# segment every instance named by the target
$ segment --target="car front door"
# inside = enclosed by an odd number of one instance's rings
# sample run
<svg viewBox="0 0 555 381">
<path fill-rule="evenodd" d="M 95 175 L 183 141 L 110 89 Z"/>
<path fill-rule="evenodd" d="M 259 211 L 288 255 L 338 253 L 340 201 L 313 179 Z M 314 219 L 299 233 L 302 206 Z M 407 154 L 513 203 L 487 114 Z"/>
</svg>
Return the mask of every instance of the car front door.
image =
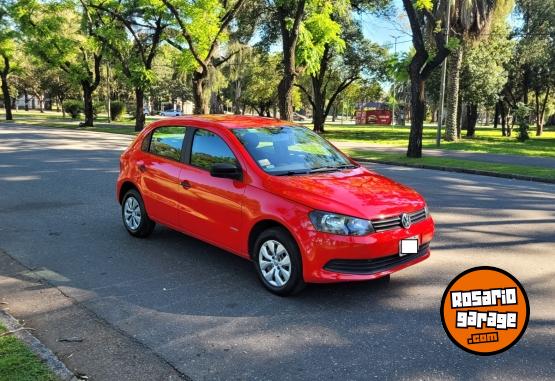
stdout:
<svg viewBox="0 0 555 381">
<path fill-rule="evenodd" d="M 188 159 L 189 165 L 180 172 L 180 182 L 188 187 L 187 192 L 187 204 L 190 214 L 187 218 L 186 229 L 193 234 L 205 240 L 234 252 L 241 252 L 241 244 L 242 215 L 241 208 L 245 190 L 245 184 L 240 180 L 212 177 L 209 172 L 212 165 L 218 163 L 227 163 L 238 164 L 237 158 L 223 139 L 214 132 L 199 128 L 191 132 L 190 154 Z"/>
<path fill-rule="evenodd" d="M 141 188 L 143 197 L 149 216 L 154 220 L 175 228 L 182 228 L 183 215 L 187 212 L 184 205 L 180 202 L 183 195 L 183 189 L 180 183 L 180 172 L 185 165 L 182 162 L 182 154 L 187 128 L 180 126 L 158 127 L 151 133 L 149 142 L 142 147 L 144 152 L 137 164 L 141 174 Z"/>
</svg>

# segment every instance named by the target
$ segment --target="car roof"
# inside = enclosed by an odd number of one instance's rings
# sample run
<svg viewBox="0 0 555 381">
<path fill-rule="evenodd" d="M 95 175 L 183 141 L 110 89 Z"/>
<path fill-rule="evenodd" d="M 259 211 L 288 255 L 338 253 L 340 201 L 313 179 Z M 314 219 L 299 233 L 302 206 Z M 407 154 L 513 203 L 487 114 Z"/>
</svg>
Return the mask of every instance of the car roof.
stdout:
<svg viewBox="0 0 555 381">
<path fill-rule="evenodd" d="M 166 121 L 171 120 L 173 125 L 178 124 L 196 126 L 208 125 L 215 126 L 226 129 L 237 128 L 259 128 L 275 126 L 291 125 L 295 125 L 295 123 L 267 117 L 238 115 L 188 115 L 157 121 L 153 124 L 159 125 L 162 124 Z"/>
</svg>

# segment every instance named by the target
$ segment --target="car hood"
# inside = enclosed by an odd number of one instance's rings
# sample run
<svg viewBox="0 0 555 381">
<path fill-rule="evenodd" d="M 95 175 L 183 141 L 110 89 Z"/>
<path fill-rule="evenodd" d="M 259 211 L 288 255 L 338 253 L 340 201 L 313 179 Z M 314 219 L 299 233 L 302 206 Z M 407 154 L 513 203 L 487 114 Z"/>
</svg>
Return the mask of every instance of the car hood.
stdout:
<svg viewBox="0 0 555 381">
<path fill-rule="evenodd" d="M 271 189 L 273 193 L 317 210 L 321 210 L 369 219 L 373 219 L 396 215 L 403 213 L 412 213 L 425 207 L 425 200 L 414 190 L 360 166 L 359 168 L 329 173 L 278 177 L 273 175 L 267 179 L 266 189 Z"/>
</svg>

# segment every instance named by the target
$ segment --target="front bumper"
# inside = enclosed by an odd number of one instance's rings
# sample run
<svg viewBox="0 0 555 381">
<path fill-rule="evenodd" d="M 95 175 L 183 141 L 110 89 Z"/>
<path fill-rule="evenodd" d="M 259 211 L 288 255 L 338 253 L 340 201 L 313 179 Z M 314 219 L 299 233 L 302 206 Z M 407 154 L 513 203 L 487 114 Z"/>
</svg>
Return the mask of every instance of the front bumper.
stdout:
<svg viewBox="0 0 555 381">
<path fill-rule="evenodd" d="M 430 256 L 429 245 L 433 237 L 435 227 L 433 221 L 431 217 L 413 225 L 408 229 L 399 229 L 375 233 L 362 237 L 350 237 L 327 234 L 312 230 L 306 232 L 300 240 L 301 249 L 303 254 L 303 274 L 305 282 L 314 283 L 327 283 L 349 281 L 362 281 L 380 278 L 423 261 Z M 399 240 L 415 237 L 419 238 L 420 248 L 418 254 L 403 257 L 399 257 Z"/>
</svg>

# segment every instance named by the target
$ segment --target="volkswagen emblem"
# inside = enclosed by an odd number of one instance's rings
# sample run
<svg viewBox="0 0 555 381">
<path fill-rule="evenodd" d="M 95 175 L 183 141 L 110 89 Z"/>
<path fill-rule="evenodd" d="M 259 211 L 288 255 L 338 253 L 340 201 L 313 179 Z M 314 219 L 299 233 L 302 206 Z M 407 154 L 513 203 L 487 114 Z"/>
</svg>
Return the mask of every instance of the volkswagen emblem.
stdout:
<svg viewBox="0 0 555 381">
<path fill-rule="evenodd" d="M 405 213 L 401 215 L 401 222 L 402 226 L 406 229 L 410 228 L 412 223 L 410 215 L 409 215 Z"/>
</svg>

